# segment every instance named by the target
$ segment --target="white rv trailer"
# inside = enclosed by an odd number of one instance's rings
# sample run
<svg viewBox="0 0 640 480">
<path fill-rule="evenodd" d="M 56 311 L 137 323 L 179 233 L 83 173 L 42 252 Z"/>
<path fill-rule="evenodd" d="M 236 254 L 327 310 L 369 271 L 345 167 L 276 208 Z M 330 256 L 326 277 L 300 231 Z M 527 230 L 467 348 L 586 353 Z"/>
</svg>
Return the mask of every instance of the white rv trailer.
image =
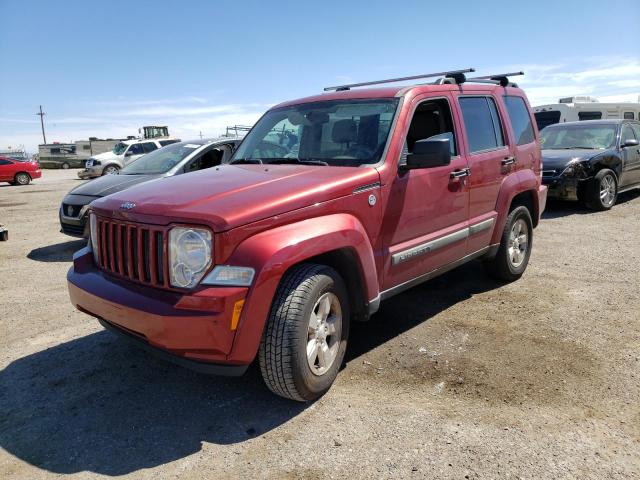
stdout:
<svg viewBox="0 0 640 480">
<path fill-rule="evenodd" d="M 560 103 L 537 106 L 533 109 L 539 131 L 549 125 L 559 123 L 586 120 L 609 119 L 625 119 L 640 120 L 640 102 L 600 103 L 596 98 L 585 96 L 577 96 L 558 99 Z"/>
</svg>

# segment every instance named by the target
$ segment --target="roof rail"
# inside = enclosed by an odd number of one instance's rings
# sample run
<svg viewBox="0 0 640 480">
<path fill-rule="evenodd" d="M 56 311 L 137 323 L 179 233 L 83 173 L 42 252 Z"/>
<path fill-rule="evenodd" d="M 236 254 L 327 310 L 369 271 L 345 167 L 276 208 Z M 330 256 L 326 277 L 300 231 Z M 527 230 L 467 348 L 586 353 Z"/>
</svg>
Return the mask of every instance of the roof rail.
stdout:
<svg viewBox="0 0 640 480">
<path fill-rule="evenodd" d="M 525 75 L 523 71 L 519 71 L 517 72 L 505 73 L 469 78 L 467 80 L 472 82 L 481 83 L 496 83 L 504 87 L 509 86 L 518 86 L 514 83 L 511 83 L 508 77 Z"/>
<path fill-rule="evenodd" d="M 475 68 L 464 69 L 456 70 L 403 77 L 381 80 L 350 84 L 329 87 L 325 87 L 323 91 L 332 91 L 330 90 L 341 91 L 348 90 L 355 87 L 358 87 L 405 81 L 425 78 L 438 77 L 445 77 L 454 79 L 458 83 L 463 83 L 466 79 L 464 73 L 475 72 Z"/>
</svg>

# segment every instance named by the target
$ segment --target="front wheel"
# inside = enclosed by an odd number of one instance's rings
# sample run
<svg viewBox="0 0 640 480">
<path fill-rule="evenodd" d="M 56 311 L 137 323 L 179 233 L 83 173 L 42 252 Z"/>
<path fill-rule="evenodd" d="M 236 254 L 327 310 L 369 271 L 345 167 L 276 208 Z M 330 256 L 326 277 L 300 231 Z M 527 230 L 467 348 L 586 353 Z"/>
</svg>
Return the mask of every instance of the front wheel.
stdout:
<svg viewBox="0 0 640 480">
<path fill-rule="evenodd" d="M 613 171 L 609 169 L 601 169 L 589 183 L 587 187 L 586 204 L 588 208 L 599 211 L 608 210 L 613 207 L 617 199 L 618 190 L 617 179 Z"/>
<path fill-rule="evenodd" d="M 17 173 L 15 177 L 15 184 L 22 185 L 28 185 L 31 181 L 31 177 L 26 173 Z"/>
<path fill-rule="evenodd" d="M 512 210 L 507 218 L 506 224 L 501 238 L 501 242 L 497 254 L 493 259 L 485 261 L 485 267 L 488 273 L 495 278 L 502 281 L 511 282 L 520 278 L 526 269 L 530 257 L 533 238 L 533 226 L 529 210 L 523 206 L 518 206 Z"/>
<path fill-rule="evenodd" d="M 70 168 L 70 164 L 66 162 L 64 162 L 63 164 L 62 162 L 61 168 L 65 170 L 66 170 Z"/>
<path fill-rule="evenodd" d="M 115 165 L 108 165 L 103 171 L 103 175 L 109 175 L 118 174 L 119 170 L 119 168 Z"/>
<path fill-rule="evenodd" d="M 312 401 L 323 395 L 332 385 L 344 358 L 348 338 L 350 314 L 347 291 L 343 279 L 335 270 L 327 266 L 309 263 L 299 265 L 288 271 L 282 279 L 275 296 L 260 344 L 259 363 L 264 381 L 272 392 L 283 397 L 300 401 Z"/>
</svg>

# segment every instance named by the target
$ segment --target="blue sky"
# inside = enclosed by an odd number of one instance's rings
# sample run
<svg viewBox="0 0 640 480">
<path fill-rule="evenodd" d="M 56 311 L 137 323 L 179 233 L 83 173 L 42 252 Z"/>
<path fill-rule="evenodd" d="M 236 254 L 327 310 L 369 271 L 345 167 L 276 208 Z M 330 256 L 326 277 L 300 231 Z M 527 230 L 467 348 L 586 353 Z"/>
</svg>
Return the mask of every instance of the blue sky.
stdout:
<svg viewBox="0 0 640 480">
<path fill-rule="evenodd" d="M 589 94 L 605 100 L 638 100 L 640 89 L 640 0 L 507 2 L 370 0 L 359 2 L 324 0 L 320 2 L 288 1 L 189 1 L 172 2 L 144 1 L 64 1 L 0 0 L 0 56 L 3 73 L 0 77 L 0 148 L 24 144 L 32 153 L 42 140 L 36 111 L 40 103 L 44 108 L 48 141 L 71 141 L 85 138 L 134 135 L 143 124 L 168 124 L 172 132 L 184 138 L 221 133 L 225 125 L 254 122 L 267 107 L 279 101 L 314 94 L 327 85 L 474 66 L 480 74 L 523 68 L 527 74 L 521 81 L 533 105 L 556 101 L 560 95 Z"/>
</svg>

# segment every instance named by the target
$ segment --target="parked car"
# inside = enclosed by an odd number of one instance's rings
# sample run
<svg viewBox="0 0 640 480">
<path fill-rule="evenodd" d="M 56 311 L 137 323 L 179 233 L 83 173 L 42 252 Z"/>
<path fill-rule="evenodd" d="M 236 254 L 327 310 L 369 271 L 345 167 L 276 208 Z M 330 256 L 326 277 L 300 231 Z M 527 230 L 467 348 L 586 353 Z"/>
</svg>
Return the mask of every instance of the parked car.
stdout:
<svg viewBox="0 0 640 480">
<path fill-rule="evenodd" d="M 88 158 L 85 163 L 85 169 L 77 173 L 78 177 L 83 179 L 99 177 L 99 176 L 116 173 L 125 166 L 146 154 L 173 143 L 180 142 L 180 139 L 170 138 L 163 139 L 144 139 L 128 140 L 117 143 L 111 151 L 102 153 Z"/>
<path fill-rule="evenodd" d="M 39 165 L 37 161 L 25 161 L 2 156 L 0 156 L 0 182 L 7 182 L 13 185 L 27 185 L 34 179 L 40 178 L 42 174 Z"/>
<path fill-rule="evenodd" d="M 573 122 L 552 125 L 545 128 L 541 133 L 541 139 L 543 159 L 543 184 L 549 186 L 549 197 L 578 200 L 590 209 L 599 210 L 609 210 L 616 202 L 618 193 L 640 187 L 640 122 L 636 121 L 610 119 Z"/>
<path fill-rule="evenodd" d="M 482 259 L 489 273 L 502 281 L 515 281 L 525 272 L 531 251 L 533 231 L 545 206 L 547 188 L 541 185 L 541 156 L 537 130 L 525 94 L 503 76 L 469 82 L 461 70 L 431 84 L 364 89 L 341 85 L 335 92 L 283 103 L 270 109 L 244 138 L 228 164 L 193 174 L 145 183 L 94 201 L 90 208 L 91 238 L 88 246 L 77 252 L 67 278 L 71 301 L 78 309 L 95 317 L 106 327 L 175 362 L 203 372 L 241 375 L 257 356 L 264 381 L 275 394 L 301 401 L 316 399 L 330 388 L 344 359 L 351 321 L 366 321 L 385 299 L 473 259 Z"/>
<path fill-rule="evenodd" d="M 119 175 L 107 175 L 83 184 L 71 190 L 64 198 L 60 206 L 59 215 L 61 227 L 61 232 L 71 236 L 89 238 L 87 215 L 89 204 L 97 198 L 121 191 L 140 183 L 204 169 L 219 165 L 229 158 L 240 140 L 226 139 L 202 139 L 186 142 L 174 143 L 150 153 L 131 163 L 119 171 Z"/>
</svg>

